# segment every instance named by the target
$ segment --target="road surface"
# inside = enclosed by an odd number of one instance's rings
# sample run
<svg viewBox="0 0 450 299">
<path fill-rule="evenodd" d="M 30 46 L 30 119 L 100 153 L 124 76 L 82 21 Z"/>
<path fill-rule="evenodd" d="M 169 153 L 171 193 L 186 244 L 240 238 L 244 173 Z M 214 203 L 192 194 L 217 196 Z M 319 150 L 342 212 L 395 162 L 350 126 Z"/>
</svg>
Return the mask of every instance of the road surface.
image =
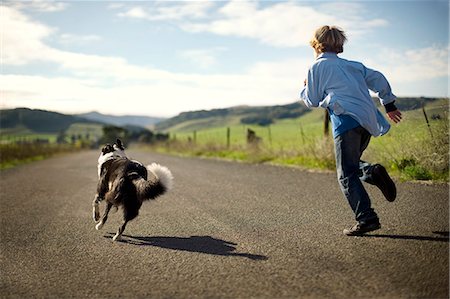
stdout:
<svg viewBox="0 0 450 299">
<path fill-rule="evenodd" d="M 349 237 L 342 235 L 342 229 L 353 225 L 353 216 L 339 190 L 334 173 L 314 173 L 298 169 L 268 165 L 258 165 L 194 158 L 182 158 L 138 151 L 128 151 L 130 156 L 147 164 L 156 161 L 169 167 L 175 177 L 175 189 L 156 201 L 144 203 L 138 218 L 129 223 L 122 242 L 112 242 L 112 237 L 121 221 L 121 211 L 111 214 L 102 231 L 96 231 L 91 215 L 91 203 L 96 189 L 98 152 L 90 151 L 60 156 L 0 172 L 1 224 L 1 298 L 303 298 L 307 297 L 318 298 L 397 298 L 402 297 L 449 298 L 449 185 L 431 185 L 413 183 L 398 183 L 398 200 L 393 203 L 386 202 L 377 188 L 368 186 L 374 206 L 380 217 L 382 229 L 366 237 Z"/>
</svg>

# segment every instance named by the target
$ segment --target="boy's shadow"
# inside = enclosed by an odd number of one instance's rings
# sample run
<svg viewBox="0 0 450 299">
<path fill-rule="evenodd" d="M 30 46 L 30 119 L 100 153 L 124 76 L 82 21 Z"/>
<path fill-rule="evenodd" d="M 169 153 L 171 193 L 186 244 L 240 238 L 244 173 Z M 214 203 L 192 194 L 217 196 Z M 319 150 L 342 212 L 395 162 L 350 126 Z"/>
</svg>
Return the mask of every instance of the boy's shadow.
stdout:
<svg viewBox="0 0 450 299">
<path fill-rule="evenodd" d="M 237 244 L 208 236 L 175 237 L 167 237 L 159 236 L 151 237 L 137 236 L 123 235 L 121 240 L 119 242 L 142 246 L 154 246 L 168 249 L 185 251 L 202 253 L 215 255 L 245 257 L 254 260 L 267 260 L 268 258 L 263 255 L 258 255 L 247 253 L 243 253 L 235 252 Z M 111 238 L 115 234 L 110 233 L 104 237 L 107 238 Z"/>
</svg>

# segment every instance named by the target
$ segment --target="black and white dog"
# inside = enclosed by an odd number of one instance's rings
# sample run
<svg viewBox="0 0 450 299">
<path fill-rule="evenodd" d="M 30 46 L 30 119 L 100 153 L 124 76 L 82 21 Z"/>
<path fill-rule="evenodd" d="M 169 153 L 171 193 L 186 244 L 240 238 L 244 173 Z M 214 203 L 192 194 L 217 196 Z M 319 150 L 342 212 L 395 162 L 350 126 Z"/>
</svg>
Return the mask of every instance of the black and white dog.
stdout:
<svg viewBox="0 0 450 299">
<path fill-rule="evenodd" d="M 113 206 L 117 208 L 122 206 L 124 221 L 113 238 L 114 241 L 119 240 L 128 222 L 137 216 L 143 201 L 153 199 L 165 193 L 172 187 L 173 181 L 173 176 L 168 168 L 155 163 L 151 164 L 146 167 L 138 161 L 130 160 L 126 155 L 121 140 L 117 139 L 116 143 L 112 145 L 106 144 L 102 149 L 98 162 L 98 172 L 99 180 L 95 197 L 93 203 L 93 217 L 95 222 L 98 222 L 96 226 L 97 230 L 101 229 L 107 220 L 109 211 Z M 104 199 L 106 202 L 105 212 L 100 220 L 99 203 Z"/>
</svg>

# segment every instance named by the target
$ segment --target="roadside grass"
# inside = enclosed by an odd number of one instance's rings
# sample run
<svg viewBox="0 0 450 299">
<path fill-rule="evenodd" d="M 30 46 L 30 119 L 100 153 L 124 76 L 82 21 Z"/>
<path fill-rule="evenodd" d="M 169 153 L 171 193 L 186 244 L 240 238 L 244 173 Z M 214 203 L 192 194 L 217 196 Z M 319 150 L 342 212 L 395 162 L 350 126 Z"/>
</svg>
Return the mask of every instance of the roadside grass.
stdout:
<svg viewBox="0 0 450 299">
<path fill-rule="evenodd" d="M 65 133 L 65 143 L 57 143 L 58 134 L 50 133 L 35 133 L 24 127 L 18 127 L 10 129 L 0 129 L 0 170 L 11 168 L 23 164 L 48 158 L 57 154 L 79 151 L 90 147 L 97 138 L 102 135 L 102 126 L 95 124 L 72 124 Z M 73 141 L 71 136 L 78 136 Z"/>
<path fill-rule="evenodd" d="M 7 144 L 0 144 L 0 170 L 11 168 L 19 165 L 35 161 L 42 160 L 51 156 L 62 153 L 71 152 L 81 149 L 72 145 L 66 144 L 48 144 L 26 143 L 20 144 L 12 143 Z"/>
<path fill-rule="evenodd" d="M 315 109 L 310 112 L 296 119 L 288 119 L 277 122 L 269 127 L 247 126 L 236 124 L 225 127 L 216 127 L 188 132 L 184 131 L 172 133 L 170 141 L 156 146 L 152 146 L 152 150 L 174 154 L 192 156 L 211 157 L 255 163 L 267 162 L 284 165 L 289 165 L 312 169 L 327 170 L 335 170 L 334 146 L 332 136 L 324 137 L 323 128 L 323 121 L 324 111 L 320 109 Z M 362 159 L 383 165 L 395 176 L 401 180 L 420 180 L 449 181 L 449 129 L 448 100 L 433 103 L 426 107 L 429 120 L 428 126 L 421 109 L 403 112 L 403 121 L 399 124 L 393 124 L 389 133 L 384 136 L 373 138 Z M 261 140 L 255 144 L 247 144 L 246 137 L 247 129 L 252 129 Z M 230 137 L 226 138 L 228 129 Z"/>
<path fill-rule="evenodd" d="M 374 138 L 371 142 L 366 154 L 363 158 L 370 160 L 377 160 L 386 165 L 402 179 L 407 180 L 427 180 L 448 181 L 449 177 L 449 124 L 448 111 L 447 107 L 437 106 L 429 110 L 429 117 L 433 115 L 440 115 L 440 119 L 429 119 L 429 126 L 427 125 L 422 110 L 417 110 L 404 113 L 404 118 L 401 125 L 395 125 L 389 134 L 380 138 Z"/>
</svg>

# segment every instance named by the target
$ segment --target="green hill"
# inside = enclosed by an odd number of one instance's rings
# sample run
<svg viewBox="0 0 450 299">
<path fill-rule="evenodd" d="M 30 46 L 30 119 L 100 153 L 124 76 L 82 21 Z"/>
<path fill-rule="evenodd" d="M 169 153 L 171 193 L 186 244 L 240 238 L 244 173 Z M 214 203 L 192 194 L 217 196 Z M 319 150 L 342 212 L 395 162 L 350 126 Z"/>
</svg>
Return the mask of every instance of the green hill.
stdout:
<svg viewBox="0 0 450 299">
<path fill-rule="evenodd" d="M 257 125 L 262 126 L 269 125 L 284 119 L 292 119 L 297 118 L 312 111 L 299 102 L 286 105 L 256 107 L 244 106 L 233 107 L 231 108 L 184 112 L 172 118 L 160 122 L 155 125 L 155 129 L 159 131 L 172 132 L 190 132 L 194 130 L 200 130 L 227 126 L 242 125 Z M 396 103 L 397 107 L 402 111 L 407 111 L 417 109 L 422 107 L 423 103 L 431 103 L 445 99 L 419 97 L 417 98 L 397 98 Z M 374 100 L 379 106 L 379 101 L 375 99 Z"/>
<path fill-rule="evenodd" d="M 25 108 L 12 109 L 0 110 L 0 128 L 3 132 L 7 131 L 12 132 L 15 130 L 26 131 L 37 133 L 56 133 L 67 130 L 72 124 L 79 123 L 96 124 L 97 122 L 78 117 L 71 115 L 67 115 L 59 113 L 42 110 L 38 110 Z"/>
<path fill-rule="evenodd" d="M 175 117 L 163 121 L 155 125 L 156 130 L 161 131 L 179 131 L 179 132 L 214 127 L 239 124 L 246 124 L 267 125 L 272 123 L 276 120 L 299 117 L 309 110 L 298 102 L 286 105 L 250 107 L 252 106 L 241 106 L 222 109 L 205 110 L 184 112 Z"/>
<path fill-rule="evenodd" d="M 122 127 L 128 125 L 141 127 L 145 128 L 150 127 L 156 123 L 161 121 L 165 119 L 165 118 L 152 117 L 148 116 L 136 115 L 125 115 L 119 116 L 103 114 L 96 112 L 85 113 L 76 115 L 76 116 L 93 121 L 109 124 Z"/>
</svg>

